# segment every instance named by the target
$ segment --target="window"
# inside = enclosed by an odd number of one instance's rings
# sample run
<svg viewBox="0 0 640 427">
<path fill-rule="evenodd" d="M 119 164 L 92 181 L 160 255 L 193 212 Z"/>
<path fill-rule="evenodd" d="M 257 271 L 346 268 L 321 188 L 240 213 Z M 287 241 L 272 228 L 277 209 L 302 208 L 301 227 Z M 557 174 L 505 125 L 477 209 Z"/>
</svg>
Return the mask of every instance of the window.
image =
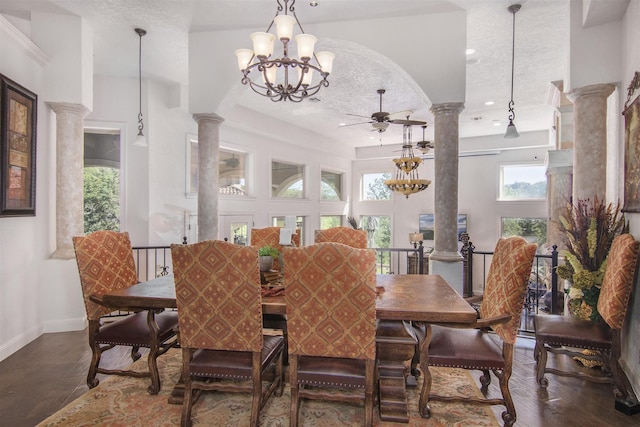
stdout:
<svg viewBox="0 0 640 427">
<path fill-rule="evenodd" d="M 516 200 L 539 199 L 546 199 L 547 182 L 546 175 L 546 169 L 544 165 L 502 165 L 500 172 L 500 200 Z"/>
<path fill-rule="evenodd" d="M 360 220 L 360 228 L 366 230 L 368 234 L 368 247 L 373 248 L 389 248 L 391 241 L 391 220 L 389 216 L 362 216 Z"/>
<path fill-rule="evenodd" d="M 219 148 L 219 194 L 224 195 L 247 195 L 246 177 L 247 153 L 225 148 Z M 186 193 L 187 197 L 196 197 L 198 189 L 198 142 L 195 135 L 187 135 L 187 152 L 186 156 L 187 160 Z"/>
<path fill-rule="evenodd" d="M 326 171 L 322 170 L 321 173 L 321 194 L 320 198 L 323 200 L 342 200 L 342 178 L 343 174 L 334 172 Z"/>
<path fill-rule="evenodd" d="M 84 167 L 83 171 L 84 181 L 83 195 L 84 203 L 84 234 L 100 230 L 120 231 L 120 130 L 87 130 L 84 134 Z"/>
<path fill-rule="evenodd" d="M 391 178 L 391 173 L 366 173 L 362 175 L 361 185 L 362 183 L 361 194 L 361 200 L 390 200 L 392 192 L 384 183 L 384 181 Z"/>
<path fill-rule="evenodd" d="M 546 242 L 547 236 L 547 220 L 544 218 L 524 218 L 502 217 L 501 221 L 502 237 L 514 236 L 514 235 L 524 237 L 528 242 L 537 243 L 539 248 Z"/>
<path fill-rule="evenodd" d="M 272 196 L 275 197 L 298 198 L 304 198 L 304 166 L 302 165 L 282 163 L 283 162 L 272 161 Z"/>
<path fill-rule="evenodd" d="M 220 149 L 219 154 L 219 194 L 232 195 L 246 195 L 246 180 L 245 176 L 246 166 L 246 160 L 247 154 L 242 152 Z"/>
<path fill-rule="evenodd" d="M 304 236 L 304 216 L 296 216 L 296 228 L 300 230 L 300 245 L 303 246 L 305 241 Z M 272 226 L 276 226 L 283 227 L 285 226 L 285 216 L 276 216 L 272 218 Z"/>
<path fill-rule="evenodd" d="M 342 216 L 338 215 L 325 215 L 320 217 L 320 229 L 323 230 L 340 226 L 342 225 Z"/>
</svg>

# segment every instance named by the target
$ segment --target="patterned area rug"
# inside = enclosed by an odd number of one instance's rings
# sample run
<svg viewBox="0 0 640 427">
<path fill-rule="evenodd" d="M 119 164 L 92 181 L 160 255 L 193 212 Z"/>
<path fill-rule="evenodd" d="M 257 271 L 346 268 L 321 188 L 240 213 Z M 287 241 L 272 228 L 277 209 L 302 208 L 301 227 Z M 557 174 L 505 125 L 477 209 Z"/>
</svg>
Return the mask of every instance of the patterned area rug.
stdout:
<svg viewBox="0 0 640 427">
<path fill-rule="evenodd" d="M 147 394 L 148 380 L 113 376 L 101 381 L 100 385 L 86 393 L 42 422 L 37 426 L 84 426 L 97 425 L 120 426 L 167 426 L 180 425 L 181 405 L 173 405 L 166 403 L 173 384 L 178 380 L 181 363 L 181 350 L 173 350 L 158 359 L 163 389 L 157 396 Z M 409 426 L 498 426 L 497 420 L 488 406 L 469 404 L 431 402 L 432 416 L 429 420 L 419 417 L 416 388 L 410 388 L 408 392 L 410 412 Z M 247 426 L 249 421 L 251 400 L 249 395 L 211 392 L 203 394 L 192 410 L 193 424 L 205 426 Z M 312 427 L 331 426 L 360 426 L 364 418 L 364 408 L 359 406 L 343 403 L 315 401 L 302 401 L 300 409 L 300 425 Z M 445 393 L 456 393 L 464 395 L 480 395 L 480 391 L 467 371 L 456 369 L 433 368 L 433 387 Z M 286 386 L 282 397 L 271 397 L 261 412 L 260 426 L 289 426 L 290 388 Z M 380 421 L 376 408 L 374 415 L 374 426 L 408 426 L 403 424 Z M 144 356 L 131 367 L 145 367 L 147 361 Z"/>
</svg>

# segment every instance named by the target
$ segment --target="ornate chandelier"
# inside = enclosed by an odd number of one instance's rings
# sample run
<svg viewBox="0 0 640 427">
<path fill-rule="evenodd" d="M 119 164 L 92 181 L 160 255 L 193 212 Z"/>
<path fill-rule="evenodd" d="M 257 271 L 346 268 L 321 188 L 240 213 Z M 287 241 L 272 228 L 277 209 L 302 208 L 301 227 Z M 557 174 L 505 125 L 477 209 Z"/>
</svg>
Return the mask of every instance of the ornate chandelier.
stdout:
<svg viewBox="0 0 640 427">
<path fill-rule="evenodd" d="M 421 158 L 414 155 L 411 140 L 411 124 L 405 124 L 403 127 L 403 143 L 401 157 L 392 159 L 397 168 L 394 179 L 385 180 L 384 184 L 393 191 L 403 194 L 408 198 L 408 196 L 424 190 L 431 184 L 430 180 L 419 179 L 417 167 L 423 162 Z"/>
<path fill-rule="evenodd" d="M 251 87 L 256 93 L 269 98 L 274 102 L 289 100 L 293 102 L 298 102 L 317 93 L 321 87 L 330 85 L 327 78 L 331 72 L 335 54 L 326 51 L 314 53 L 314 49 L 317 38 L 310 34 L 305 33 L 295 13 L 294 5 L 296 0 L 276 0 L 278 5 L 276 14 L 265 32 L 256 32 L 251 34 L 253 49 L 239 49 L 235 51 L 238 61 L 238 66 L 243 75 L 241 82 Z M 296 23 L 301 33 L 295 36 L 295 43 L 297 47 L 298 58 L 289 58 L 289 44 L 293 37 L 293 30 Z M 281 58 L 273 58 L 275 35 L 269 32 L 275 23 L 276 34 L 282 45 L 283 54 Z M 312 82 L 315 70 L 320 74 L 320 81 L 313 86 Z M 252 70 L 256 71 L 262 78 L 252 80 L 249 75 Z"/>
</svg>

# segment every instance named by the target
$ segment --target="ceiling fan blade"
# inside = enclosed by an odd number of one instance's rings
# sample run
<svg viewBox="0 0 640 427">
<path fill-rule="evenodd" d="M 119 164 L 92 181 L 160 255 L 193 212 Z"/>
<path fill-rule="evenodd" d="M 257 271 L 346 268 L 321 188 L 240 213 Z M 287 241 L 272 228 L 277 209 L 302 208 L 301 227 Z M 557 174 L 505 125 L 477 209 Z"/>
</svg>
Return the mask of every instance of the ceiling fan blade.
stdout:
<svg viewBox="0 0 640 427">
<path fill-rule="evenodd" d="M 367 124 L 373 123 L 370 121 L 366 121 L 368 122 L 362 122 L 346 124 L 341 124 L 337 126 L 339 127 L 345 127 L 358 125 Z"/>
<path fill-rule="evenodd" d="M 427 123 L 423 121 L 404 119 L 397 119 L 395 120 L 390 120 L 389 122 L 393 124 L 410 125 L 424 125 Z"/>
<path fill-rule="evenodd" d="M 363 118 L 370 119 L 370 116 L 366 116 L 357 114 L 346 113 L 346 115 L 351 116 L 359 117 Z"/>
<path fill-rule="evenodd" d="M 405 111 L 400 111 L 392 113 L 388 115 L 388 119 L 389 121 L 399 119 L 405 119 L 409 117 L 414 112 L 411 110 L 403 110 Z"/>
</svg>

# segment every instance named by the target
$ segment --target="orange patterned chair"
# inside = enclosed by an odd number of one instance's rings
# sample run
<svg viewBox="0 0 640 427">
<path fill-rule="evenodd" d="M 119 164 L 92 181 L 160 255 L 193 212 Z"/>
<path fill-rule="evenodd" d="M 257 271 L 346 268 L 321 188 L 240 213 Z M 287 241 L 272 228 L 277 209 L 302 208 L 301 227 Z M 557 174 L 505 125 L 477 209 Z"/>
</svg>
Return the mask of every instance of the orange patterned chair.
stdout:
<svg viewBox="0 0 640 427">
<path fill-rule="evenodd" d="M 98 231 L 85 236 L 74 237 L 73 240 L 85 307 L 89 324 L 89 344 L 92 350 L 92 358 L 86 383 L 91 389 L 99 384 L 96 374 L 126 375 L 136 377 L 150 377 L 151 384 L 148 390 L 150 394 L 157 394 L 161 387 L 156 358 L 177 345 L 176 335 L 178 319 L 176 311 L 164 311 L 157 314 L 153 311 L 138 312 L 117 320 L 106 323 L 101 318 L 114 310 L 94 302 L 89 298 L 93 295 L 98 296 L 109 291 L 126 288 L 138 283 L 131 244 L 128 232 Z M 145 372 L 138 372 L 127 370 L 110 370 L 99 367 L 101 353 L 117 346 L 132 346 L 131 356 L 134 361 L 140 358 L 139 347 L 149 348 L 148 363 L 149 370 Z M 158 333 L 152 333 L 147 322 L 155 322 L 158 327 Z"/>
<path fill-rule="evenodd" d="M 359 230 L 348 227 L 334 227 L 328 229 L 315 231 L 315 243 L 330 242 L 335 242 L 342 243 L 349 246 L 362 249 L 367 248 L 367 232 L 364 230 Z"/>
<path fill-rule="evenodd" d="M 258 426 L 260 411 L 272 393 L 281 396 L 284 384 L 284 375 L 282 359 L 284 345 L 283 336 L 263 335 L 261 289 L 258 264 L 258 255 L 254 248 L 215 240 L 211 240 L 188 245 L 171 245 L 171 252 L 174 269 L 181 346 L 183 350 L 183 377 L 185 386 L 181 424 L 185 427 L 191 425 L 191 413 L 193 404 L 202 391 L 251 392 L 253 397 L 250 426 Z M 267 386 L 262 386 L 269 368 L 275 365 L 275 374 Z"/>
<path fill-rule="evenodd" d="M 615 384 L 615 397 L 622 400 L 634 392 L 627 384 L 627 380 L 619 364 L 621 352 L 621 330 L 624 324 L 632 288 L 635 282 L 636 270 L 640 244 L 629 234 L 623 234 L 614 238 L 607 260 L 607 264 L 597 307 L 604 322 L 581 321 L 570 316 L 550 315 L 538 315 L 534 317 L 534 324 L 536 343 L 534 355 L 537 363 L 537 381 L 542 388 L 548 387 L 548 380 L 544 377 L 545 373 L 586 379 L 594 382 Z M 555 353 L 597 362 L 603 365 L 602 373 L 590 375 L 583 371 L 560 370 L 546 367 L 547 359 L 547 352 Z M 580 353 L 584 349 L 593 350 L 591 355 Z"/>
<path fill-rule="evenodd" d="M 251 246 L 257 249 L 264 246 L 272 246 L 282 253 L 283 246 L 279 244 L 280 238 L 280 230 L 282 227 L 273 226 L 260 229 L 252 228 L 251 233 Z M 282 330 L 285 342 L 284 363 L 288 365 L 288 352 L 287 321 L 286 316 L 277 314 L 264 314 L 263 319 L 265 329 L 266 328 Z M 292 236 L 292 241 L 295 247 L 300 247 L 300 229 L 296 229 L 296 231 Z M 273 260 L 272 270 L 281 271 L 280 260 L 277 258 Z"/>
<path fill-rule="evenodd" d="M 466 398 L 431 394 L 431 378 L 429 372 L 425 373 L 424 385 L 421 398 L 421 410 L 426 416 L 430 416 L 430 410 L 426 405 L 426 400 L 447 401 L 459 400 L 492 405 L 504 405 L 507 410 L 501 414 L 505 425 L 510 426 L 516 422 L 516 412 L 508 385 L 512 370 L 514 345 L 522 311 L 529 278 L 537 247 L 520 237 L 499 238 L 489 270 L 478 318 L 474 328 L 465 327 L 455 328 L 434 325 L 427 337 L 429 344 L 429 365 L 441 367 L 455 367 L 473 370 L 481 370 L 483 374 L 480 379 L 484 391 L 491 382 L 490 370 L 494 373 L 499 380 L 502 399 Z M 489 327 L 495 332 L 495 338 L 486 332 Z"/>
<path fill-rule="evenodd" d="M 365 403 L 365 426 L 371 426 L 373 418 L 373 398 L 375 385 L 376 327 L 375 291 L 376 278 L 375 251 L 371 249 L 357 249 L 338 243 L 320 243 L 301 248 L 284 248 L 285 269 L 284 276 L 289 335 L 289 366 L 291 389 L 291 407 L 290 426 L 297 426 L 301 398 Z M 326 388 L 334 389 L 332 393 L 327 393 Z"/>
<path fill-rule="evenodd" d="M 283 246 L 280 243 L 280 231 L 282 227 L 273 226 L 260 229 L 254 228 L 251 229 L 251 246 L 258 248 L 265 246 L 271 246 L 277 249 L 281 254 Z M 300 229 L 296 229 L 296 231 L 292 236 L 292 241 L 294 246 L 299 247 L 300 245 Z M 279 259 L 274 259 L 273 270 L 280 270 Z"/>
</svg>

